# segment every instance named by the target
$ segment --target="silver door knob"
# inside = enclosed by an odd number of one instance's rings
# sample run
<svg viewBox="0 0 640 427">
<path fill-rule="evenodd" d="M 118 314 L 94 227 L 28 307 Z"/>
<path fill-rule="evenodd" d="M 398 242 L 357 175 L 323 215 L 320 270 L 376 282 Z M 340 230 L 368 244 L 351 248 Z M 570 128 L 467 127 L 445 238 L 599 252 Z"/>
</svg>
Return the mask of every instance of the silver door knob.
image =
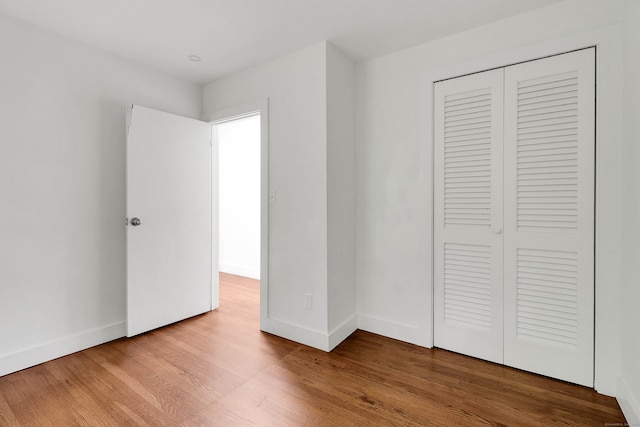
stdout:
<svg viewBox="0 0 640 427">
<path fill-rule="evenodd" d="M 139 218 L 135 217 L 131 219 L 131 225 L 133 226 L 137 226 L 141 225 L 141 220 Z"/>
<path fill-rule="evenodd" d="M 500 234 L 502 233 L 502 229 L 498 227 L 497 227 L 493 229 L 493 232 L 496 234 Z"/>
</svg>

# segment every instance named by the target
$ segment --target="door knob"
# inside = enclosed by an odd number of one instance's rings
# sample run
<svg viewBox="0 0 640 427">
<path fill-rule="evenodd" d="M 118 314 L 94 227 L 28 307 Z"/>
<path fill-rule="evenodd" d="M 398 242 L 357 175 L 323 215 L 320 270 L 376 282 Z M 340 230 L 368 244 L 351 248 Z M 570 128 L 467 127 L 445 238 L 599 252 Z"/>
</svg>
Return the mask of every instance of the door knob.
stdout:
<svg viewBox="0 0 640 427">
<path fill-rule="evenodd" d="M 497 227 L 493 229 L 493 232 L 496 234 L 500 234 L 502 233 L 502 229 L 498 227 Z"/>
<path fill-rule="evenodd" d="M 137 217 L 135 217 L 131 219 L 131 225 L 133 226 L 137 226 L 141 225 L 141 220 Z"/>
</svg>

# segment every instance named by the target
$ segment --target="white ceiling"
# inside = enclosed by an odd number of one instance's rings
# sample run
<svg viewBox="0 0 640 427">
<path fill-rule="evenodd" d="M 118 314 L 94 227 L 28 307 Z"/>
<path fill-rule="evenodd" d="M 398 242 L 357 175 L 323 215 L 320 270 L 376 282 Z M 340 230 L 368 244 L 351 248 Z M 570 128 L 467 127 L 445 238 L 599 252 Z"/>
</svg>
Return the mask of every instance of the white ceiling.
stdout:
<svg viewBox="0 0 640 427">
<path fill-rule="evenodd" d="M 368 59 L 420 44 L 428 41 L 555 3 L 562 0 L 45 0 L 0 0 L 0 12 L 10 15 L 91 45 L 195 82 L 204 83 L 325 40 L 331 42 L 356 61 Z M 203 60 L 197 64 L 188 60 L 188 55 L 199 55 Z"/>
</svg>

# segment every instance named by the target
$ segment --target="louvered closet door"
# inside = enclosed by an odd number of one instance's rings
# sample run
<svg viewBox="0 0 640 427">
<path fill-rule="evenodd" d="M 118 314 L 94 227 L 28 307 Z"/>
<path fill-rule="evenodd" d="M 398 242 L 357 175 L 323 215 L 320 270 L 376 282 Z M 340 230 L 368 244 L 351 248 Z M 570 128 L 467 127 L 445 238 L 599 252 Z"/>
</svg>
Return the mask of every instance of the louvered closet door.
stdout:
<svg viewBox="0 0 640 427">
<path fill-rule="evenodd" d="M 505 85 L 504 204 L 505 216 L 504 241 L 505 295 L 504 361 L 507 365 L 593 387 L 594 321 L 594 141 L 595 59 L 594 49 L 589 49 L 505 68 Z"/>
<path fill-rule="evenodd" d="M 454 79 L 437 83 L 434 89 L 434 228 L 434 326 L 435 346 L 497 362 L 502 362 L 503 304 L 502 274 L 503 270 L 501 234 L 502 222 L 502 153 L 503 70 L 493 70 L 458 79 Z"/>
</svg>

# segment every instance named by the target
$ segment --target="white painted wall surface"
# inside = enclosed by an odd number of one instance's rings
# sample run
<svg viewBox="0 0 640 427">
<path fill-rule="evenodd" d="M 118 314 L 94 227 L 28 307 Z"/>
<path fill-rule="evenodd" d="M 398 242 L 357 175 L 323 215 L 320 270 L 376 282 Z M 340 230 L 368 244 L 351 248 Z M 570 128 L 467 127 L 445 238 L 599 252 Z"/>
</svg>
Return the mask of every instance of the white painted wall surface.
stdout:
<svg viewBox="0 0 640 427">
<path fill-rule="evenodd" d="M 275 195 L 275 203 L 269 203 L 268 307 L 260 307 L 268 312 L 268 318 L 260 325 L 266 331 L 325 350 L 330 350 L 356 329 L 355 246 L 354 69 L 353 63 L 328 43 L 324 42 L 295 53 L 209 84 L 204 89 L 204 116 L 263 98 L 269 98 L 269 188 Z M 310 294 L 312 307 L 304 307 Z"/>
<path fill-rule="evenodd" d="M 196 118 L 200 115 L 201 89 L 197 86 L 85 46 L 5 16 L 0 16 L 0 187 L 0 375 L 125 335 L 125 103 L 135 103 Z"/>
<path fill-rule="evenodd" d="M 124 335 L 124 104 L 131 102 L 192 117 L 200 117 L 200 88 L 0 15 L 0 194 L 0 375 L 81 348 Z M 640 391 L 638 324 L 638 213 L 639 208 L 638 87 L 640 14 L 636 0 L 618 0 L 570 0 L 550 7 L 362 63 L 356 67 L 356 267 L 359 327 L 427 346 L 431 313 L 431 249 L 430 148 L 423 143 L 426 130 L 423 78 L 432 71 L 462 63 L 484 67 L 486 58 L 515 50 L 537 52 L 538 44 L 555 45 L 559 39 L 598 32 L 600 27 L 617 28 L 624 15 L 624 36 L 599 50 L 599 123 L 606 134 L 598 140 L 597 245 L 598 286 L 596 372 L 598 391 L 617 394 L 617 376 L 637 408 Z M 336 174 L 330 171 L 332 131 L 326 129 L 332 114 L 331 72 L 327 70 L 328 47 L 323 43 L 207 85 L 204 89 L 204 112 L 212 112 L 269 97 L 270 116 L 270 185 L 277 195 L 277 203 L 270 205 L 270 313 L 290 338 L 316 346 L 328 335 L 329 300 L 343 291 L 328 290 L 331 261 L 329 235 L 331 190 Z M 622 107 L 622 39 L 625 43 L 625 111 Z M 303 309 L 304 293 L 313 293 L 314 310 Z M 625 117 L 625 144 L 619 134 Z"/>
<path fill-rule="evenodd" d="M 310 345 L 323 347 L 327 337 L 327 199 L 326 114 L 326 43 L 322 43 L 208 84 L 204 88 L 203 108 L 205 115 L 262 99 L 269 98 L 269 188 L 276 193 L 276 202 L 269 204 L 269 254 L 268 301 L 269 325 L 264 329 Z M 310 311 L 304 308 L 305 294 L 312 294 L 313 307 Z"/>
<path fill-rule="evenodd" d="M 260 280 L 260 115 L 223 123 L 214 127 L 218 134 L 218 142 L 219 206 L 219 271 Z"/>
<path fill-rule="evenodd" d="M 598 391 L 615 395 L 620 356 L 620 233 L 620 143 L 622 86 L 619 81 L 622 67 L 619 43 L 620 2 L 599 0 L 570 0 L 562 3 L 359 64 L 356 71 L 357 91 L 356 167 L 357 173 L 357 258 L 358 326 L 363 329 L 422 345 L 431 345 L 432 320 L 431 283 L 431 235 L 432 189 L 431 147 L 427 145 L 429 100 L 424 99 L 426 77 L 446 68 L 471 71 L 498 66 L 499 59 L 514 57 L 523 52 L 540 55 L 562 45 L 567 38 L 595 39 L 600 27 L 608 26 L 607 41 L 599 51 L 599 137 L 597 215 L 598 333 L 596 377 Z"/>
<path fill-rule="evenodd" d="M 630 425 L 640 425 L 640 263 L 640 120 L 640 41 L 640 3 L 636 0 L 624 0 L 623 33 L 625 67 L 624 74 L 624 141 L 622 161 L 623 176 L 621 220 L 623 230 L 622 247 L 622 338 L 621 354 L 622 360 L 620 388 L 619 392 L 622 397 L 621 406 Z"/>
<path fill-rule="evenodd" d="M 327 286 L 328 298 L 328 328 L 330 333 L 337 331 L 332 347 L 336 345 L 357 328 L 356 307 L 355 248 L 355 129 L 355 67 L 352 61 L 346 57 L 334 46 L 327 43 L 327 186 L 328 234 L 327 238 L 328 252 L 328 282 Z"/>
</svg>

